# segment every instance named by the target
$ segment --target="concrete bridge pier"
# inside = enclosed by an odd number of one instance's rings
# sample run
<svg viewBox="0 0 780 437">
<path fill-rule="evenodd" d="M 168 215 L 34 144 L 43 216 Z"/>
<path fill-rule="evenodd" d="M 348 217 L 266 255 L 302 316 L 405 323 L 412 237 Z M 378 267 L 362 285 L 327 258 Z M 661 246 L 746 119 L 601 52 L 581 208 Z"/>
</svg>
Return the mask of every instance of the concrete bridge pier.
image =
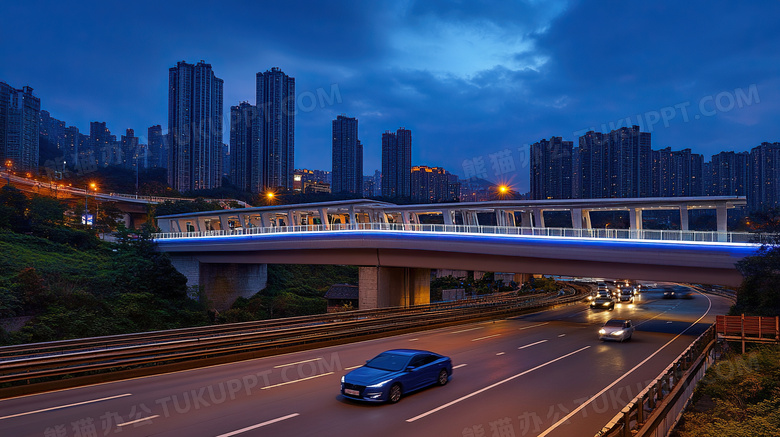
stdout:
<svg viewBox="0 0 780 437">
<path fill-rule="evenodd" d="M 192 287 L 198 287 L 202 291 L 202 295 L 207 301 L 209 308 L 222 311 L 230 308 L 239 297 L 249 298 L 266 287 L 267 283 L 267 264 L 219 263 L 202 263 L 194 256 L 178 256 L 171 254 L 170 258 L 173 266 L 188 279 L 187 286 Z"/>
<path fill-rule="evenodd" d="M 404 307 L 430 303 L 430 282 L 431 270 L 422 268 L 382 267 L 359 267 L 359 309 L 371 309 L 398 306 Z"/>
</svg>

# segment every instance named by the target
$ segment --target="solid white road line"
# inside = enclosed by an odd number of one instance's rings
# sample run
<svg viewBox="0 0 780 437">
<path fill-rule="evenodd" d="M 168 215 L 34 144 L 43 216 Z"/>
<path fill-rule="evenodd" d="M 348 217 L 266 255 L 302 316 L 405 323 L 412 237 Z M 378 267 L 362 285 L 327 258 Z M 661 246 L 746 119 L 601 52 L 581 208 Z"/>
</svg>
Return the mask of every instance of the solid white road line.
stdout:
<svg viewBox="0 0 780 437">
<path fill-rule="evenodd" d="M 517 330 L 522 330 L 529 329 L 537 327 L 542 326 L 549 324 L 549 322 L 545 322 L 545 323 L 538 324 L 525 327 L 520 328 Z"/>
<path fill-rule="evenodd" d="M 491 335 L 474 339 L 471 340 L 472 342 L 495 337 L 502 335 L 500 334 L 493 334 L 495 335 Z"/>
<path fill-rule="evenodd" d="M 559 426 L 584 408 L 607 391 L 613 387 L 641 366 L 682 335 L 695 325 L 709 313 L 712 305 L 711 300 L 708 299 L 709 303 L 707 311 L 698 319 L 688 327 L 665 344 L 656 351 L 641 362 L 625 373 L 611 384 L 585 402 L 540 434 L 536 437 L 543 437 L 547 435 Z"/>
<path fill-rule="evenodd" d="M 135 420 L 128 422 L 124 422 L 116 425 L 119 427 L 125 426 L 153 419 L 159 417 L 159 415 L 153 415 L 155 416 L 151 416 L 144 418 Z"/>
<path fill-rule="evenodd" d="M 456 331 L 452 332 L 452 334 L 454 334 L 466 332 L 480 329 L 484 329 L 484 327 L 474 327 L 476 328 L 472 328 Z"/>
<path fill-rule="evenodd" d="M 304 381 L 320 377 L 329 375 L 335 373 L 333 372 L 329 372 L 327 373 L 321 374 L 290 381 L 285 382 L 273 385 L 263 387 L 260 389 L 268 389 L 286 385 Z"/>
<path fill-rule="evenodd" d="M 23 416 L 28 415 L 55 410 L 67 408 L 77 406 L 100 402 L 123 397 L 131 396 L 133 394 L 128 393 L 119 395 L 97 399 L 86 401 L 70 404 L 43 409 L 22 413 L 0 417 L 0 420 Z"/>
<path fill-rule="evenodd" d="M 289 415 L 281 417 L 264 422 L 234 431 L 224 434 L 220 435 L 216 437 L 231 437 L 238 434 L 255 429 L 275 423 L 295 417 L 300 415 L 298 413 L 294 413 Z"/>
<path fill-rule="evenodd" d="M 461 368 L 467 366 L 467 364 L 463 363 L 465 364 L 460 364 L 456 366 L 453 367 L 453 371 L 455 369 Z"/>
<path fill-rule="evenodd" d="M 445 404 L 414 417 L 406 420 L 406 422 L 413 422 L 451 406 L 472 397 L 510 381 L 539 369 L 553 363 L 590 348 L 592 346 L 586 346 L 584 347 L 549 361 L 510 377 L 495 383 Z"/>
<path fill-rule="evenodd" d="M 353 366 L 342 369 L 344 370 L 352 370 L 363 366 L 361 365 L 355 365 L 357 366 Z"/>
<path fill-rule="evenodd" d="M 319 358 L 312 359 L 300 361 L 297 362 L 280 365 L 274 366 L 274 368 L 279 368 L 299 364 L 316 361 L 321 360 L 323 359 L 321 357 Z"/>
<path fill-rule="evenodd" d="M 547 342 L 549 340 L 543 340 L 539 341 L 529 344 L 519 347 L 518 346 L 518 350 L 523 349 L 529 347 Z"/>
</svg>

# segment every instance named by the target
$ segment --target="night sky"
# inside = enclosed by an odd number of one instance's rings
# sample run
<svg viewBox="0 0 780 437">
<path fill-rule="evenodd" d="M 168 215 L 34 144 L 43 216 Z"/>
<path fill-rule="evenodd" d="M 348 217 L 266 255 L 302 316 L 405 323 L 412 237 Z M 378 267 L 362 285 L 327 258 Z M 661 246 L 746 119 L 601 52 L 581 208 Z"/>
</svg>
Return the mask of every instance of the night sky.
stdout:
<svg viewBox="0 0 780 437">
<path fill-rule="evenodd" d="M 701 1 L 444 1 L 251 1 L 213 2 L 132 1 L 6 1 L 0 8 L 0 79 L 17 88 L 30 85 L 47 111 L 88 134 L 89 121 L 104 121 L 117 137 L 128 127 L 145 138 L 147 127 L 157 123 L 167 128 L 167 70 L 180 60 L 210 62 L 217 76 L 224 79 L 225 141 L 229 141 L 229 107 L 245 100 L 255 104 L 255 74 L 277 66 L 296 79 L 297 99 L 295 168 L 331 168 L 331 120 L 342 113 L 359 119 L 359 136 L 364 146 L 364 175 L 381 167 L 381 133 L 404 126 L 413 133 L 413 164 L 442 166 L 461 176 L 479 175 L 511 182 L 520 192 L 528 189 L 527 145 L 552 135 L 575 141 L 587 129 L 602 131 L 637 123 L 652 134 L 653 148 L 690 149 L 709 157 L 723 150 L 746 151 L 764 141 L 780 141 L 780 3 L 774 0 L 743 2 Z"/>
</svg>

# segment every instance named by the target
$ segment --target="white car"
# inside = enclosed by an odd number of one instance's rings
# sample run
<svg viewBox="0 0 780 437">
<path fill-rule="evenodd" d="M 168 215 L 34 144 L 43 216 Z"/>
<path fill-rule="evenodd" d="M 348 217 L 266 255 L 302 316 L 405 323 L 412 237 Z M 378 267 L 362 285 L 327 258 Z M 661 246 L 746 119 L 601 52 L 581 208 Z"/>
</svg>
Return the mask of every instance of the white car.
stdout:
<svg viewBox="0 0 780 437">
<path fill-rule="evenodd" d="M 625 320 L 611 319 L 599 330 L 599 340 L 612 340 L 619 341 L 630 340 L 634 331 L 634 326 L 630 320 Z"/>
</svg>

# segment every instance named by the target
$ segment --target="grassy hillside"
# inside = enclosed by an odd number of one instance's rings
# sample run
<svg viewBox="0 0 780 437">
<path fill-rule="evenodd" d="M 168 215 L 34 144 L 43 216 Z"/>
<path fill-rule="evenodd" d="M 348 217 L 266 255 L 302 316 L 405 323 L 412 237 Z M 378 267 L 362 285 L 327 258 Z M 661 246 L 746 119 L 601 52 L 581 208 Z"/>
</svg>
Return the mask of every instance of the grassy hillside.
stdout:
<svg viewBox="0 0 780 437">
<path fill-rule="evenodd" d="M 0 230 L 0 318 L 27 316 L 31 318 L 20 331 L 12 333 L 0 331 L 0 343 L 7 344 L 46 341 L 172 328 L 205 324 L 209 322 L 206 312 L 199 304 L 186 298 L 186 279 L 172 268 L 167 258 L 153 251 L 147 243 L 99 244 L 96 250 L 83 251 L 37 237 Z"/>
</svg>

